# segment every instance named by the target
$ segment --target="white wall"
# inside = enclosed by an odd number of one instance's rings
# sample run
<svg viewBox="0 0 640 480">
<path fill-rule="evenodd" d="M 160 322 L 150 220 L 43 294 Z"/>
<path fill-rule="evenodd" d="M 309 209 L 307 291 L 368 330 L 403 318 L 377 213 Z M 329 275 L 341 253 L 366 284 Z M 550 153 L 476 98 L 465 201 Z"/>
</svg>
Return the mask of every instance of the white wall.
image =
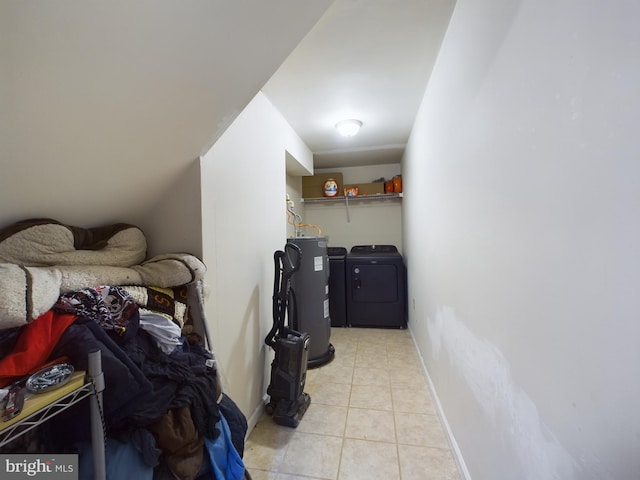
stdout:
<svg viewBox="0 0 640 480">
<path fill-rule="evenodd" d="M 203 257 L 208 269 L 206 278 L 209 294 L 205 304 L 208 325 L 225 390 L 234 400 L 250 421 L 262 405 L 262 399 L 268 385 L 270 354 L 264 344 L 264 339 L 272 323 L 272 303 L 274 268 L 273 254 L 275 250 L 282 249 L 286 241 L 287 231 L 285 203 L 286 182 L 285 163 L 285 150 L 305 162 L 312 162 L 310 152 L 263 94 L 259 93 L 201 161 L 202 185 Z"/>
<path fill-rule="evenodd" d="M 329 246 L 350 248 L 355 245 L 382 244 L 390 244 L 395 245 L 402 251 L 402 216 L 401 200 L 355 200 L 350 202 L 347 209 L 345 202 L 327 203 L 304 203 L 304 222 L 320 226 L 322 234 L 327 236 Z M 344 184 L 368 183 L 381 177 L 389 179 L 401 173 L 400 164 L 385 164 L 378 165 L 324 169 L 317 169 L 316 174 L 325 171 L 342 172 Z M 313 235 L 315 230 L 310 230 L 308 235 Z"/>
<path fill-rule="evenodd" d="M 416 309 L 410 312 L 410 324 L 471 479 L 477 480 L 518 479 L 604 480 L 640 478 L 640 359 L 640 312 L 640 230 L 639 93 L 640 2 L 522 0 L 518 3 L 496 0 L 459 0 L 412 132 L 404 163 L 405 253 L 408 257 L 410 298 L 416 298 Z"/>
<path fill-rule="evenodd" d="M 169 252 L 187 252 L 202 259 L 202 225 L 201 194 L 199 186 L 201 182 L 200 165 L 200 159 L 195 159 L 179 173 L 163 195 L 152 208 L 148 209 L 141 215 L 133 217 L 132 223 L 141 227 L 147 238 L 147 253 L 149 257 Z"/>
</svg>

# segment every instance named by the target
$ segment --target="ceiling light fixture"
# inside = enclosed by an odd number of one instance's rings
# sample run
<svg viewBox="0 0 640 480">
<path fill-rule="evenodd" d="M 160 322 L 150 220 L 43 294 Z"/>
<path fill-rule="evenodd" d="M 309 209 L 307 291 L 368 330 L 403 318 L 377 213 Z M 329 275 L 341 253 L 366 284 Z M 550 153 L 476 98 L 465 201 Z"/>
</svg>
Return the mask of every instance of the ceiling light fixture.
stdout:
<svg viewBox="0 0 640 480">
<path fill-rule="evenodd" d="M 357 134 L 359 130 L 362 126 L 362 122 L 356 119 L 346 119 L 348 120 L 343 120 L 337 123 L 335 126 L 338 131 L 340 135 L 347 137 L 351 137 Z"/>
</svg>

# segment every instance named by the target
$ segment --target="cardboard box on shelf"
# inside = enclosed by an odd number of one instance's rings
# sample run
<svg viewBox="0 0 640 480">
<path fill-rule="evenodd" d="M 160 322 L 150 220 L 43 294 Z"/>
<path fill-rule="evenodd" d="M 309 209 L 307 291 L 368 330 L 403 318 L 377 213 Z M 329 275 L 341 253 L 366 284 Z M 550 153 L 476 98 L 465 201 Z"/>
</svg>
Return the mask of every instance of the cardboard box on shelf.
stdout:
<svg viewBox="0 0 640 480">
<path fill-rule="evenodd" d="M 374 183 L 364 183 L 352 184 L 344 185 L 344 188 L 358 187 L 358 196 L 364 196 L 371 195 L 384 194 L 384 182 L 376 182 Z"/>
<path fill-rule="evenodd" d="M 343 175 L 339 172 L 329 172 L 325 173 L 320 173 L 309 176 L 302 176 L 302 198 L 314 198 L 323 197 L 323 188 L 325 181 L 331 178 L 337 182 L 338 186 L 338 195 L 342 195 L 343 183 Z"/>
</svg>

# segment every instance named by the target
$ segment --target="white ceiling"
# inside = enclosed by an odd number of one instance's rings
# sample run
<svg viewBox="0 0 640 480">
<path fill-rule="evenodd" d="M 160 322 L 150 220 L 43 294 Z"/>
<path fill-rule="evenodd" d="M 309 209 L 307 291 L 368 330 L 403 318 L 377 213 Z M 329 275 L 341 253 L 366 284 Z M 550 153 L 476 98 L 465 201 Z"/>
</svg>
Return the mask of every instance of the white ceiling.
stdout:
<svg viewBox="0 0 640 480">
<path fill-rule="evenodd" d="M 415 117 L 455 4 L 455 0 L 336 0 L 319 21 L 265 85 L 262 90 L 313 152 L 315 168 L 325 168 L 400 162 Z M 337 121 L 354 117 L 364 123 L 358 136 L 348 138 L 339 136 L 334 127 Z"/>
</svg>

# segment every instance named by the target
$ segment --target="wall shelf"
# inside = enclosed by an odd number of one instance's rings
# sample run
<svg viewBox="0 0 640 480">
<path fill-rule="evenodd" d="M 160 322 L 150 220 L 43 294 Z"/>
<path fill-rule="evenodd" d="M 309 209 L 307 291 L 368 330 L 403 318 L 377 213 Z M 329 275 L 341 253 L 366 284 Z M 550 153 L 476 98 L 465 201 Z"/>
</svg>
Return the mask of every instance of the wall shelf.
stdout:
<svg viewBox="0 0 640 480">
<path fill-rule="evenodd" d="M 6 445 L 34 428 L 86 398 L 90 399 L 90 424 L 93 460 L 93 480 L 105 480 L 106 476 L 105 454 L 105 438 L 106 434 L 102 409 L 102 393 L 105 387 L 102 367 L 100 350 L 90 351 L 88 357 L 88 371 L 76 371 L 67 383 L 52 391 L 29 395 L 25 399 L 24 405 L 20 414 L 4 423 L 0 422 L 0 447 Z"/>
<path fill-rule="evenodd" d="M 35 395 L 27 399 L 25 405 L 26 407 L 20 415 L 2 425 L 0 432 L 0 446 L 4 446 L 45 421 L 79 402 L 94 393 L 93 387 L 92 383 L 84 383 L 85 372 L 76 372 L 73 378 L 66 387 L 54 392 L 54 396 L 39 395 Z M 30 405 L 35 402 L 35 407 Z"/>
<path fill-rule="evenodd" d="M 343 196 L 329 197 L 301 198 L 302 203 L 339 203 L 337 202 L 347 203 L 369 201 L 391 200 L 396 199 L 400 199 L 403 197 L 403 193 L 389 193 L 385 194 L 363 195 L 348 197 Z"/>
</svg>

